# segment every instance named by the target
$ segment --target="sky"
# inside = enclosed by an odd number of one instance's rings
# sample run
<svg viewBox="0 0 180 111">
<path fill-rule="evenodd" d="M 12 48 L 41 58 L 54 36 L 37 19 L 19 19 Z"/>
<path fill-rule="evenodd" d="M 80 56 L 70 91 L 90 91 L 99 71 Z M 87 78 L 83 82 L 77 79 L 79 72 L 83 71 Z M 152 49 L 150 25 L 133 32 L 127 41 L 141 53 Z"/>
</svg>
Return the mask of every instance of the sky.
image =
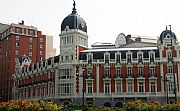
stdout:
<svg viewBox="0 0 180 111">
<path fill-rule="evenodd" d="M 134 35 L 143 36 L 150 38 L 157 38 L 163 30 L 165 30 L 166 25 L 172 25 L 172 30 L 176 35 L 179 40 L 180 38 L 180 12 L 179 14 L 180 6 L 180 0 L 76 0 L 76 8 L 79 15 L 86 21 L 87 27 L 87 32 L 89 36 L 89 47 L 96 42 L 103 42 L 114 43 L 117 36 L 121 33 Z M 52 35 L 54 38 L 53 46 L 57 49 L 57 54 L 59 54 L 59 36 L 61 28 L 61 24 L 64 18 L 69 15 L 72 11 L 73 5 L 73 0 L 0 0 L 1 5 L 0 8 L 0 22 L 9 24 L 21 22 L 23 19 L 26 25 L 31 25 L 38 28 L 38 30 L 41 30 L 43 34 L 48 35 Z"/>
</svg>

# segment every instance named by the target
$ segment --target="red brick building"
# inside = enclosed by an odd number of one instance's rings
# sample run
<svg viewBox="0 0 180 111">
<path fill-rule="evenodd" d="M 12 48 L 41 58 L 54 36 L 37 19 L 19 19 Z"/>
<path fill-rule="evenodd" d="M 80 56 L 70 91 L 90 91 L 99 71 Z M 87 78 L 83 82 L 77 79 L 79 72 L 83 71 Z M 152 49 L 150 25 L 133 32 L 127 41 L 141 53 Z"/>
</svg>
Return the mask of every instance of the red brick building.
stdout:
<svg viewBox="0 0 180 111">
<path fill-rule="evenodd" d="M 23 55 L 25 55 L 29 57 L 32 63 L 36 63 L 37 62 L 40 60 L 45 60 L 46 36 L 44 35 L 42 35 L 41 31 L 38 31 L 36 27 L 30 26 L 25 25 L 23 20 L 22 23 L 17 24 L 13 24 L 13 22 L 11 25 L 3 24 L 0 25 L 0 83 L 1 85 L 0 90 L 0 94 L 1 100 L 5 100 L 6 101 L 11 99 L 12 95 L 12 74 L 16 73 L 15 72 L 15 60 Z"/>
<path fill-rule="evenodd" d="M 14 89 L 13 91 L 14 99 L 22 98 L 23 99 L 44 99 L 53 101 L 59 104 L 67 104 L 71 102 L 81 104 L 83 103 L 82 98 L 83 94 L 82 89 L 84 89 L 84 99 L 85 104 L 91 104 L 118 107 L 122 107 L 126 102 L 138 99 L 141 99 L 145 101 L 158 101 L 162 103 L 179 100 L 180 91 L 180 47 L 176 35 L 171 30 L 165 29 L 157 39 L 139 37 L 135 37 L 130 35 L 119 34 L 115 41 L 115 44 L 109 43 L 94 43 L 91 48 L 87 48 L 88 44 L 87 26 L 86 23 L 77 13 L 74 2 L 73 12 L 67 16 L 62 22 L 61 26 L 60 41 L 60 55 L 49 59 L 42 62 L 42 61 L 24 68 L 19 68 L 14 76 Z M 17 65 L 17 68 L 21 67 L 21 65 Z"/>
</svg>

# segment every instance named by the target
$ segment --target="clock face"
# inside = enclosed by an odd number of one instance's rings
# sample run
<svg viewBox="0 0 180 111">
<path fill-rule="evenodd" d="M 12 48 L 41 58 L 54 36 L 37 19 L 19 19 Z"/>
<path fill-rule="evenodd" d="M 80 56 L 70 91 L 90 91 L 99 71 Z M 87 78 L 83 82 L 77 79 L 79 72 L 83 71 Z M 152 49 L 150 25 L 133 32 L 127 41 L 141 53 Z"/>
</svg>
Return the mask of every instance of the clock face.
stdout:
<svg viewBox="0 0 180 111">
<path fill-rule="evenodd" d="M 83 28 L 84 27 L 84 23 L 81 23 L 81 27 Z"/>
<path fill-rule="evenodd" d="M 119 45 L 122 46 L 120 45 L 125 45 L 126 43 L 126 39 L 124 34 L 122 33 L 120 33 L 116 39 L 115 44 Z"/>
</svg>

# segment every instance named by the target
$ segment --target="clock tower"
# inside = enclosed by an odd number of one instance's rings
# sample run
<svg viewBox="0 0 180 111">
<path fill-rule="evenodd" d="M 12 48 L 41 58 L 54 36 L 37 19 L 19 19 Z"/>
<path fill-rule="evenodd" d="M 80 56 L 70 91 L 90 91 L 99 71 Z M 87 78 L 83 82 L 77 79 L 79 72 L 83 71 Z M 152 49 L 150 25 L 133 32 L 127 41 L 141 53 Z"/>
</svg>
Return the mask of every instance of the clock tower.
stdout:
<svg viewBox="0 0 180 111">
<path fill-rule="evenodd" d="M 88 45 L 88 41 L 87 28 L 86 21 L 85 23 L 84 19 L 79 16 L 76 10 L 76 5 L 74 0 L 73 7 L 73 9 L 71 14 L 70 14 L 62 21 L 61 28 L 61 32 L 59 36 L 60 36 L 60 51 L 61 61 L 63 62 L 67 61 L 71 61 L 78 60 L 79 56 L 79 52 L 83 50 L 87 49 Z"/>
</svg>

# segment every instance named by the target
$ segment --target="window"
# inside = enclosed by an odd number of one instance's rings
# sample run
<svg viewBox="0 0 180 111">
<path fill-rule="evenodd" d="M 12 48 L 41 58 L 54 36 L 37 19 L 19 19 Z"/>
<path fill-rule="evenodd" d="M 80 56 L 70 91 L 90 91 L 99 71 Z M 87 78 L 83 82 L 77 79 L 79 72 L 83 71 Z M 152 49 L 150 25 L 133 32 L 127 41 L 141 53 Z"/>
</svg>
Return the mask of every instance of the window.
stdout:
<svg viewBox="0 0 180 111">
<path fill-rule="evenodd" d="M 143 82 L 140 82 L 139 85 L 139 92 L 144 92 L 144 87 Z"/>
<path fill-rule="evenodd" d="M 167 56 L 168 60 L 171 60 L 172 58 L 172 52 L 167 52 Z"/>
<path fill-rule="evenodd" d="M 19 55 L 19 51 L 17 49 L 15 52 L 16 55 Z"/>
<path fill-rule="evenodd" d="M 30 56 L 32 56 L 32 52 L 30 50 L 29 55 Z"/>
<path fill-rule="evenodd" d="M 133 68 L 129 67 L 127 69 L 127 75 L 128 77 L 132 77 L 132 69 Z"/>
<path fill-rule="evenodd" d="M 151 92 L 156 92 L 155 82 L 151 82 L 151 90 L 150 88 Z"/>
<path fill-rule="evenodd" d="M 59 89 L 58 87 L 58 92 L 62 94 L 66 94 L 71 92 L 71 86 L 73 86 L 69 83 L 66 83 L 58 85 Z"/>
<path fill-rule="evenodd" d="M 109 55 L 105 55 L 105 63 L 109 63 Z"/>
<path fill-rule="evenodd" d="M 152 53 L 150 53 L 150 59 L 154 59 L 154 54 Z"/>
<path fill-rule="evenodd" d="M 130 92 L 128 93 L 133 92 L 133 84 L 131 83 L 127 83 L 127 92 Z"/>
<path fill-rule="evenodd" d="M 110 75 L 109 68 L 105 68 L 104 71 L 104 76 L 106 77 L 110 77 Z"/>
<path fill-rule="evenodd" d="M 93 92 L 92 89 L 92 83 L 88 83 L 88 87 L 87 85 L 88 89 L 88 93 L 92 93 Z"/>
<path fill-rule="evenodd" d="M 131 54 L 127 54 L 127 62 L 130 63 L 131 63 Z"/>
<path fill-rule="evenodd" d="M 120 54 L 116 54 L 116 63 L 120 63 Z"/>
<path fill-rule="evenodd" d="M 32 49 L 32 45 L 29 45 L 29 49 Z"/>
<path fill-rule="evenodd" d="M 138 74 L 141 78 L 143 75 L 143 67 L 139 67 L 138 70 Z"/>
<path fill-rule="evenodd" d="M 17 47 L 19 47 L 19 43 L 17 41 L 16 46 Z"/>
<path fill-rule="evenodd" d="M 110 84 L 109 83 L 105 83 L 105 89 L 104 93 L 110 93 Z"/>
<path fill-rule="evenodd" d="M 43 38 L 40 38 L 40 42 L 43 42 Z"/>
<path fill-rule="evenodd" d="M 122 92 L 121 85 L 121 81 L 117 81 L 116 86 L 116 92 L 118 93 Z"/>
<path fill-rule="evenodd" d="M 61 61 L 63 61 L 63 56 L 61 56 Z"/>
<path fill-rule="evenodd" d="M 70 60 L 69 59 L 69 56 L 65 56 L 66 61 Z"/>
<path fill-rule="evenodd" d="M 71 60 L 73 60 L 73 55 L 71 55 Z"/>
<path fill-rule="evenodd" d="M 72 69 L 60 69 L 59 78 L 60 79 L 70 79 L 71 77 L 71 75 L 70 75 L 72 71 Z"/>
<path fill-rule="evenodd" d="M 150 75 L 151 77 L 155 75 L 155 68 L 154 67 L 150 67 Z"/>
<path fill-rule="evenodd" d="M 21 33 L 21 29 L 17 27 L 15 28 L 16 32 L 17 33 Z"/>
<path fill-rule="evenodd" d="M 29 34 L 31 35 L 35 35 L 34 32 L 34 30 L 29 30 Z"/>
<path fill-rule="evenodd" d="M 142 62 L 142 54 L 138 54 L 138 61 L 141 62 Z"/>
<path fill-rule="evenodd" d="M 87 70 L 88 74 L 87 76 L 92 77 L 92 68 L 88 68 Z"/>
<path fill-rule="evenodd" d="M 44 48 L 43 47 L 42 43 L 41 45 L 40 43 L 40 49 Z"/>
<path fill-rule="evenodd" d="M 16 35 L 16 40 L 20 40 L 20 36 L 18 35 Z"/>
<path fill-rule="evenodd" d="M 88 64 L 92 64 L 92 55 L 88 55 Z"/>
<path fill-rule="evenodd" d="M 32 42 L 33 40 L 32 36 L 31 38 L 30 36 L 29 41 Z"/>
<path fill-rule="evenodd" d="M 121 77 L 121 71 L 120 67 L 116 67 L 116 77 Z"/>
<path fill-rule="evenodd" d="M 138 59 L 142 59 L 142 54 L 138 54 Z"/>
<path fill-rule="evenodd" d="M 169 92 L 173 92 L 174 94 L 174 86 L 173 77 L 171 75 L 169 78 Z"/>
<path fill-rule="evenodd" d="M 40 49 L 40 55 L 42 55 L 42 51 Z"/>
<path fill-rule="evenodd" d="M 173 67 L 172 66 L 168 66 L 168 73 L 171 74 L 173 73 Z"/>
</svg>

